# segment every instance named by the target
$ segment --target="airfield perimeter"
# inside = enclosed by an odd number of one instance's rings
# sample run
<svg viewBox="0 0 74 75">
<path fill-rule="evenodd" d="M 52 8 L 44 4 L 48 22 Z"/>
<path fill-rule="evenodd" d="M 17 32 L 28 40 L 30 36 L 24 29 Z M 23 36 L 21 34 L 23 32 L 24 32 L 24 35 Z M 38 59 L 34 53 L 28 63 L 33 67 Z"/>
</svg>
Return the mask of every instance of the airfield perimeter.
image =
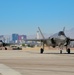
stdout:
<svg viewBox="0 0 74 75">
<path fill-rule="evenodd" d="M 45 50 L 43 54 L 42 53 L 41 55 L 39 50 L 32 50 L 32 47 L 30 50 L 30 47 L 27 51 L 27 49 L 21 50 L 0 50 L 0 75 L 74 75 L 74 50 L 71 50 L 71 54 L 66 54 L 66 52 L 67 51 L 63 50 L 63 54 L 59 54 L 59 50 L 58 49 L 50 50 Z"/>
</svg>

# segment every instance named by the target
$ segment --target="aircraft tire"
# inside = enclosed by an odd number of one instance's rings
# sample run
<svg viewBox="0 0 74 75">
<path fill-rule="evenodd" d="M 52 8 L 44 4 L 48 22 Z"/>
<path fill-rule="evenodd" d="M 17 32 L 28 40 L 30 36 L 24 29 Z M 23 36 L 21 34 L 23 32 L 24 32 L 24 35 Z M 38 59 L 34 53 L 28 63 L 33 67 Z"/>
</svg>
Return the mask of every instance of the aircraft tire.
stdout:
<svg viewBox="0 0 74 75">
<path fill-rule="evenodd" d="M 60 54 L 62 54 L 62 50 L 60 50 Z"/>
<path fill-rule="evenodd" d="M 70 54 L 70 48 L 67 49 L 68 54 Z"/>
<path fill-rule="evenodd" d="M 6 46 L 5 49 L 6 50 L 7 50 Z"/>
<path fill-rule="evenodd" d="M 40 50 L 41 55 L 42 54 L 43 54 L 44 51 L 42 47 Z"/>
</svg>

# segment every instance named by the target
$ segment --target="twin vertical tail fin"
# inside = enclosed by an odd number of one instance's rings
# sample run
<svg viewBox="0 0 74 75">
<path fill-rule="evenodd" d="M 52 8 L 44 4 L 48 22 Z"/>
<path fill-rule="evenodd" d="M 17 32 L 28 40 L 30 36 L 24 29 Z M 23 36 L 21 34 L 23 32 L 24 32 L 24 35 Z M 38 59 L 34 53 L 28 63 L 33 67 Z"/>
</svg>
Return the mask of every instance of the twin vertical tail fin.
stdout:
<svg viewBox="0 0 74 75">
<path fill-rule="evenodd" d="M 63 32 L 65 32 L 65 26 L 63 29 Z"/>
<path fill-rule="evenodd" d="M 45 38 L 40 28 L 38 27 L 40 33 L 43 39 L 44 40 L 46 39 Z M 44 49 L 44 45 L 45 41 L 42 42 L 44 43 L 42 43 L 43 45 L 43 51 Z"/>
<path fill-rule="evenodd" d="M 45 39 L 45 38 L 39 26 L 38 28 L 40 33 L 43 39 Z"/>
<path fill-rule="evenodd" d="M 45 39 L 45 38 L 39 26 L 38 28 L 40 33 L 43 39 Z M 65 28 L 64 26 L 63 31 L 65 34 Z"/>
</svg>

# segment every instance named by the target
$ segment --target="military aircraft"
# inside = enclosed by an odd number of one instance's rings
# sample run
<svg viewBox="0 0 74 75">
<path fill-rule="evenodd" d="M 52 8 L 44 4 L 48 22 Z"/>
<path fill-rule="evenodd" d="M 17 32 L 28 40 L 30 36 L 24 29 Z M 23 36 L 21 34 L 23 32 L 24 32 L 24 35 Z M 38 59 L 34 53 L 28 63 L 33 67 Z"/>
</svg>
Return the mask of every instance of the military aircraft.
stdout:
<svg viewBox="0 0 74 75">
<path fill-rule="evenodd" d="M 43 47 L 43 48 L 40 49 L 40 53 L 43 53 L 44 52 L 44 44 L 45 44 L 48 46 L 52 46 L 54 48 L 58 46 L 60 49 L 60 54 L 62 54 L 63 47 L 65 46 L 66 48 L 67 53 L 70 54 L 70 42 L 73 41 L 74 41 L 74 39 L 72 39 L 66 36 L 64 32 L 65 30 L 65 26 L 62 31 L 60 31 L 57 33 L 53 35 L 46 39 L 41 31 L 42 30 L 38 27 L 39 30 L 43 38 L 44 39 L 28 39 L 25 41 L 41 41 L 43 44 L 42 43 Z"/>
<path fill-rule="evenodd" d="M 5 51 L 6 50 L 8 49 L 4 46 L 6 46 L 10 45 L 8 43 L 4 43 L 1 39 L 0 41 L 0 47 L 5 47 Z"/>
</svg>

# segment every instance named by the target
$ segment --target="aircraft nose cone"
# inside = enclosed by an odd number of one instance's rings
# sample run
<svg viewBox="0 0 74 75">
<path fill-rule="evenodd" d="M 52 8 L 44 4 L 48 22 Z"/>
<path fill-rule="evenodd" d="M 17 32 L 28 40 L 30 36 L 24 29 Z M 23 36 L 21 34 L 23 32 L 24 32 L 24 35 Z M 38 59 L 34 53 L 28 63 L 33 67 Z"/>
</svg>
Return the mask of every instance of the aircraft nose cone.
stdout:
<svg viewBox="0 0 74 75">
<path fill-rule="evenodd" d="M 0 42 L 1 45 L 3 43 L 1 42 Z"/>
<path fill-rule="evenodd" d="M 60 38 L 62 40 L 66 40 L 66 37 L 61 35 Z"/>
</svg>

